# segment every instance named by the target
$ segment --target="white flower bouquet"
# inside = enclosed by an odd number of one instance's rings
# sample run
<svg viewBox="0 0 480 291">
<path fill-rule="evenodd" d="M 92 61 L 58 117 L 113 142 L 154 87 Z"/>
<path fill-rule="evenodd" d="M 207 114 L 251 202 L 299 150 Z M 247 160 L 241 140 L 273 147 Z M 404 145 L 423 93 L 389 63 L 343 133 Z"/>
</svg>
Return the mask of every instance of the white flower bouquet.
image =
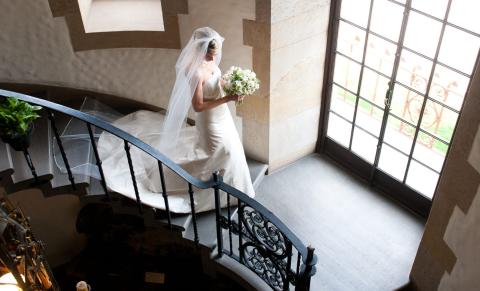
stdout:
<svg viewBox="0 0 480 291">
<path fill-rule="evenodd" d="M 239 67 L 233 66 L 222 76 L 223 84 L 223 89 L 226 94 L 233 95 L 245 96 L 252 95 L 255 91 L 259 89 L 260 82 L 256 76 L 255 72 L 248 69 L 243 69 Z M 241 103 L 244 100 L 240 100 L 237 104 Z"/>
</svg>

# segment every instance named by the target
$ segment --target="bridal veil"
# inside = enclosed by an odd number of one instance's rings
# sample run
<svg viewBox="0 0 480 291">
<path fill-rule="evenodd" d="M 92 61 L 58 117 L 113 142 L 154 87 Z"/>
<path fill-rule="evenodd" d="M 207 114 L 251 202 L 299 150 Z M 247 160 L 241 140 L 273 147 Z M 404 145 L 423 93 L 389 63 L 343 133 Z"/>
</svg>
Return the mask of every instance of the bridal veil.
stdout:
<svg viewBox="0 0 480 291">
<path fill-rule="evenodd" d="M 176 147 L 181 130 L 185 123 L 194 93 L 199 81 L 198 71 L 203 62 L 208 51 L 209 42 L 215 39 L 219 47 L 215 60 L 218 67 L 221 59 L 221 47 L 224 39 L 214 30 L 208 27 L 203 27 L 195 30 L 187 44 L 182 51 L 176 63 L 176 80 L 171 95 L 165 119 L 162 130 L 163 137 L 161 141 L 159 150 L 167 156 L 174 156 Z"/>
</svg>

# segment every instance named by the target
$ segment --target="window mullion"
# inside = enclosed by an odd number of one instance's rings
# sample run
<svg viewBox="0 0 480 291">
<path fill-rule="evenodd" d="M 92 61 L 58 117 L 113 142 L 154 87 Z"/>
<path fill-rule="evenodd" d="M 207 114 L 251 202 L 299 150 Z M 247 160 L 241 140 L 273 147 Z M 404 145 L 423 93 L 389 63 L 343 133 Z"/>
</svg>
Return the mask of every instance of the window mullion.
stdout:
<svg viewBox="0 0 480 291">
<path fill-rule="evenodd" d="M 447 23 L 448 16 L 450 11 L 452 0 L 449 0 L 448 2 L 446 11 L 441 30 L 432 66 L 429 79 L 426 88 L 426 96 L 428 96 L 432 83 L 434 76 L 435 69 L 437 64 L 437 60 L 439 55 L 442 41 Z M 420 111 L 419 118 L 415 132 L 411 149 L 408 160 L 407 159 L 407 164 L 404 176 L 403 183 L 406 181 L 413 154 L 418 136 L 420 127 L 423 119 L 423 116 L 428 98 L 424 98 L 422 106 Z"/>
</svg>

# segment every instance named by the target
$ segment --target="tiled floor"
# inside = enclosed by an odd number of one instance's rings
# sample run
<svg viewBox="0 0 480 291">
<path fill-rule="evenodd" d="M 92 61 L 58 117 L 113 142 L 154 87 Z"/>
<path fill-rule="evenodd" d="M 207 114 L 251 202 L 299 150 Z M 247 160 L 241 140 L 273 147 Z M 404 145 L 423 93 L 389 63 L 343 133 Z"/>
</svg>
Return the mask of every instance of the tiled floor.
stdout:
<svg viewBox="0 0 480 291">
<path fill-rule="evenodd" d="M 315 154 L 302 159 L 287 167 L 265 177 L 257 191 L 257 199 L 271 210 L 305 242 L 315 247 L 318 258 L 317 273 L 312 279 L 311 290 L 392 290 L 408 282 L 408 277 L 423 231 L 425 221 L 368 186 L 364 181 L 357 178 L 328 158 L 322 155 Z"/>
</svg>

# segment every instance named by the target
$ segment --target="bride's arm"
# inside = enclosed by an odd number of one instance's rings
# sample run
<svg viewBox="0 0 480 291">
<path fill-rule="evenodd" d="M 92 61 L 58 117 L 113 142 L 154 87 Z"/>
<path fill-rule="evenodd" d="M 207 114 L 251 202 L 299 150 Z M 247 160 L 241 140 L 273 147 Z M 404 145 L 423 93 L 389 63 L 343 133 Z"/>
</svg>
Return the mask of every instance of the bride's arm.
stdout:
<svg viewBox="0 0 480 291">
<path fill-rule="evenodd" d="M 192 106 L 193 108 L 196 112 L 200 112 L 211 109 L 222 104 L 226 103 L 230 101 L 236 101 L 242 96 L 234 95 L 227 95 L 221 98 L 219 98 L 215 100 L 207 100 L 209 101 L 204 100 L 203 95 L 203 80 L 200 80 L 194 93 L 192 100 Z"/>
</svg>

